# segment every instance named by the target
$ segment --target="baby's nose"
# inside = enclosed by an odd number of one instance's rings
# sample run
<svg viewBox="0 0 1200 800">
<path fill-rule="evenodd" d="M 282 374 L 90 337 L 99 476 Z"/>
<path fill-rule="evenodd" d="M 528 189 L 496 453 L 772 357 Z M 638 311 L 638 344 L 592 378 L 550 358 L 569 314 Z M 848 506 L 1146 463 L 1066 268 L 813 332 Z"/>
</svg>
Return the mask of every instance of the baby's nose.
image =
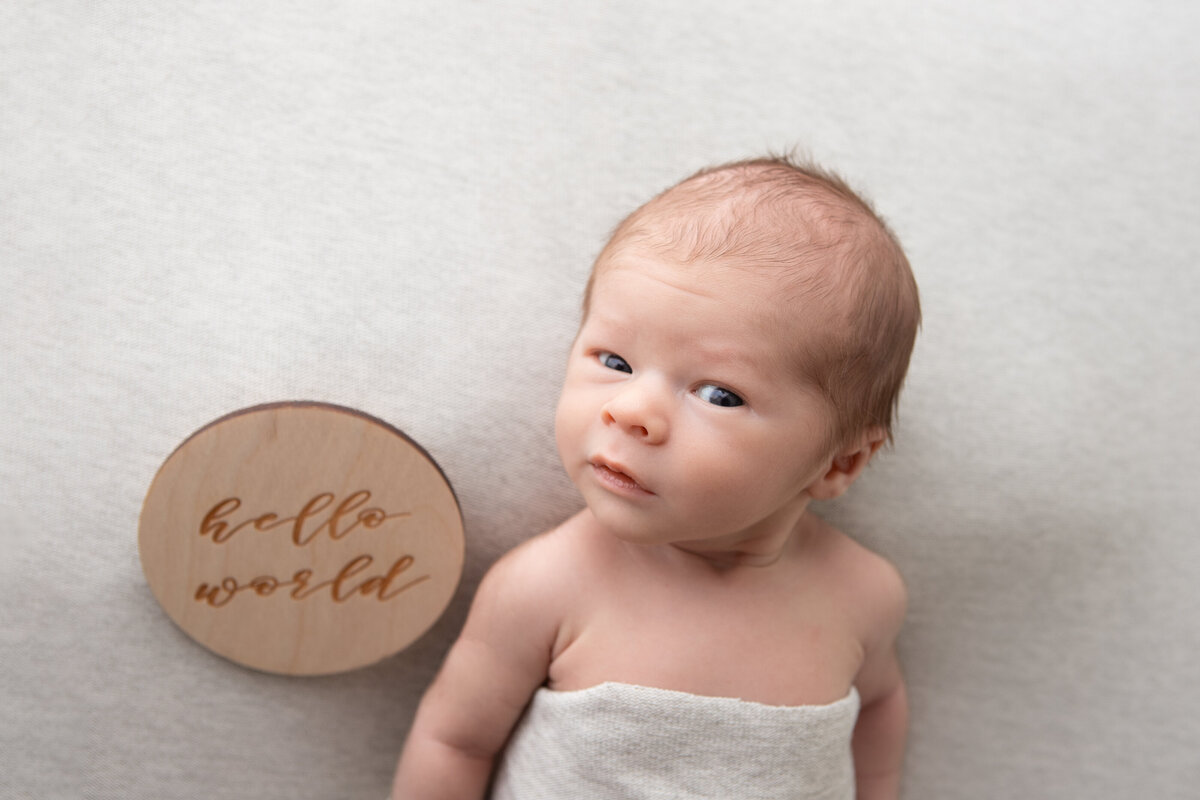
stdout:
<svg viewBox="0 0 1200 800">
<path fill-rule="evenodd" d="M 628 434 L 648 444 L 660 444 L 666 440 L 669 427 L 664 398 L 648 382 L 634 381 L 607 402 L 602 409 L 602 420 L 605 424 L 618 426 Z"/>
</svg>

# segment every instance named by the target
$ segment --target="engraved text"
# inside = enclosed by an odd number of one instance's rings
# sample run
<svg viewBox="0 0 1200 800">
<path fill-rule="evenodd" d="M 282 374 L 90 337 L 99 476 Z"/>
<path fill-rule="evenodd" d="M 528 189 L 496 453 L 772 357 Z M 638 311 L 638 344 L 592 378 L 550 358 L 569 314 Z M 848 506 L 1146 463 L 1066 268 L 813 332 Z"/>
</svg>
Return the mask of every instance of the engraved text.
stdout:
<svg viewBox="0 0 1200 800">
<path fill-rule="evenodd" d="M 199 536 L 210 536 L 214 543 L 223 544 L 241 531 L 247 529 L 263 532 L 285 527 L 290 529 L 292 542 L 297 546 L 307 545 L 323 532 L 333 540 L 339 540 L 361 525 L 368 529 L 377 528 L 389 520 L 411 516 L 409 512 L 388 513 L 377 507 L 361 508 L 370 501 L 371 493 L 365 489 L 350 494 L 325 515 L 326 511 L 336 503 L 336 495 L 324 491 L 310 499 L 294 517 L 281 517 L 273 511 L 236 522 L 226 519 L 241 507 L 241 500 L 236 497 L 227 498 L 214 505 L 204 516 L 199 527 Z"/>
<path fill-rule="evenodd" d="M 345 564 L 333 578 L 316 582 L 313 569 L 299 569 L 287 581 L 268 575 L 259 576 L 243 583 L 232 577 L 226 577 L 218 584 L 201 583 L 195 592 L 194 599 L 216 608 L 224 607 L 239 594 L 250 594 L 260 597 L 267 597 L 281 590 L 287 590 L 293 600 L 302 600 L 325 591 L 334 602 L 343 603 L 357 595 L 365 597 L 373 596 L 380 601 L 390 600 L 417 585 L 429 579 L 429 574 L 401 581 L 416 561 L 410 554 L 395 561 L 385 573 L 367 574 L 374 560 L 371 555 L 360 555 Z"/>
</svg>

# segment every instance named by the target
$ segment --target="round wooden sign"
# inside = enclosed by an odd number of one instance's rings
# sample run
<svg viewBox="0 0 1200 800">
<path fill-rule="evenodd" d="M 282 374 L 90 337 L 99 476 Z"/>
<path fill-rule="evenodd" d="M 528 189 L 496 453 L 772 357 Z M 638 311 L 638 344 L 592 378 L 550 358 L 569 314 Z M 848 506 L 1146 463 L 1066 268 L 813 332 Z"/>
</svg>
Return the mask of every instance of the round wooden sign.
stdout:
<svg viewBox="0 0 1200 800">
<path fill-rule="evenodd" d="M 281 403 L 244 409 L 215 421 L 188 438 L 161 466 L 144 501 L 139 526 L 139 552 L 149 587 L 169 617 L 197 642 L 225 657 L 254 669 L 292 675 L 330 674 L 365 666 L 400 651 L 426 631 L 446 609 L 460 578 L 465 554 L 461 512 L 448 482 L 428 454 L 394 427 L 354 410 L 320 403 Z"/>
</svg>

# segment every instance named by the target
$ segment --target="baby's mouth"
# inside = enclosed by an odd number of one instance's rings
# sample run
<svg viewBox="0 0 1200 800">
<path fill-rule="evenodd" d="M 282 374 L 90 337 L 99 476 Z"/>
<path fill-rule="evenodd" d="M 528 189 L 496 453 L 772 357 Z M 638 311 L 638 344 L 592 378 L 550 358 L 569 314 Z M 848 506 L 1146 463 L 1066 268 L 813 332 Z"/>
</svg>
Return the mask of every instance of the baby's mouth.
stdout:
<svg viewBox="0 0 1200 800">
<path fill-rule="evenodd" d="M 595 459 L 590 463 L 600 479 L 606 483 L 625 490 L 648 495 L 653 493 L 642 486 L 635 477 L 628 473 L 620 465 L 610 464 L 602 459 Z"/>
</svg>

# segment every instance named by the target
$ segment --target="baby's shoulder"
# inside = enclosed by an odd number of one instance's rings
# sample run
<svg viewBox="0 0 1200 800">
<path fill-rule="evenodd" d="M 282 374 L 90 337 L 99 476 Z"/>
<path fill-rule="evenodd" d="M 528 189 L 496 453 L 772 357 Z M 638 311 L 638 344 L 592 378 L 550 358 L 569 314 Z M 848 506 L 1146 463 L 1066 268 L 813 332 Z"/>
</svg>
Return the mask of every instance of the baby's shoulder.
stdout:
<svg viewBox="0 0 1200 800">
<path fill-rule="evenodd" d="M 564 600 L 577 593 L 581 583 L 592 569 L 598 550 L 598 543 L 579 522 L 578 517 L 573 517 L 555 528 L 531 538 L 512 549 L 495 562 L 481 583 L 481 591 L 526 603 L 560 605 Z"/>
<path fill-rule="evenodd" d="M 887 634 L 896 632 L 901 625 L 907 609 L 908 597 L 907 587 L 899 570 L 892 562 L 827 523 L 819 521 L 826 571 L 832 589 L 842 595 L 867 627 Z"/>
</svg>

